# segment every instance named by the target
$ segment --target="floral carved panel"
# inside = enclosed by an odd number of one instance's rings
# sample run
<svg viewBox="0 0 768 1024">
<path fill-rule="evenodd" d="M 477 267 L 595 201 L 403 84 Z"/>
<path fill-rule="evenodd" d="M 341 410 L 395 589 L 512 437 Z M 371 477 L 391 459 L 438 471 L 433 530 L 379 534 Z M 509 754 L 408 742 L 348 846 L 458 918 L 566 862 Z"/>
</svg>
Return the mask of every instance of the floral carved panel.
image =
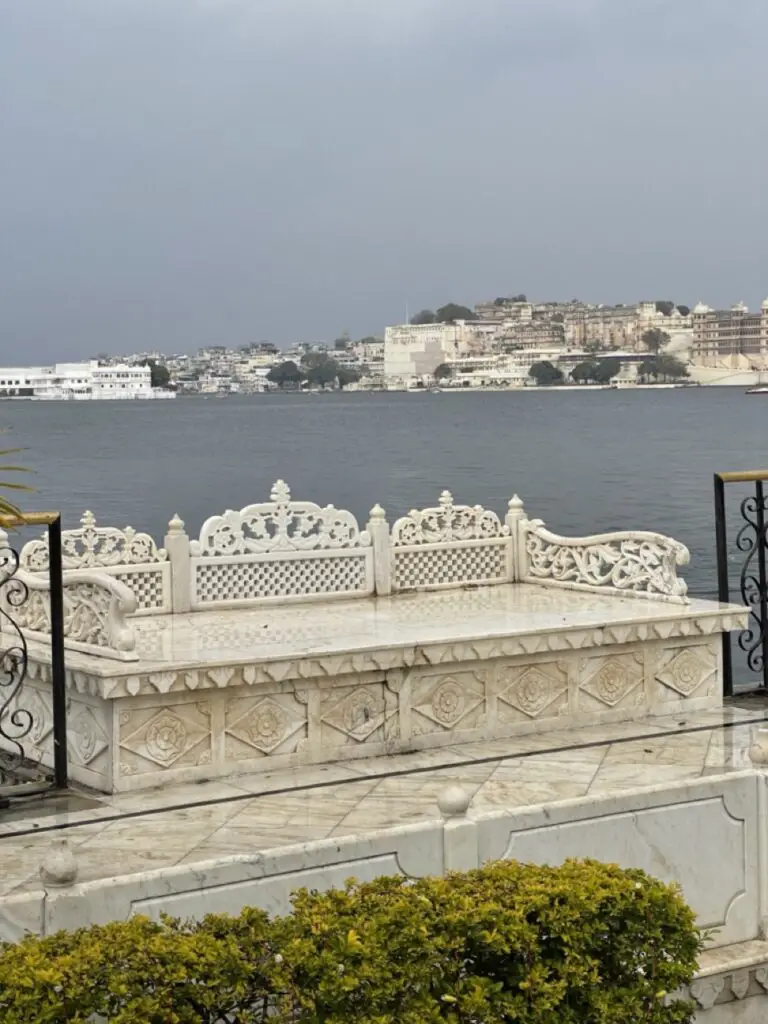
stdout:
<svg viewBox="0 0 768 1024">
<path fill-rule="evenodd" d="M 556 717 L 568 713 L 568 663 L 561 660 L 530 665 L 510 664 L 500 664 L 498 671 L 498 717 L 501 724 Z"/>
<path fill-rule="evenodd" d="M 584 659 L 579 664 L 579 710 L 595 712 L 641 707 L 645 702 L 643 651 L 632 652 L 596 658 Z"/>
<path fill-rule="evenodd" d="M 677 576 L 677 568 L 688 563 L 690 554 L 684 544 L 659 534 L 646 532 L 629 532 L 605 534 L 578 538 L 567 538 L 548 531 L 541 520 L 526 520 L 523 533 L 528 569 L 527 582 L 538 582 L 590 590 L 606 589 L 621 593 L 642 593 L 684 601 L 687 590 L 686 582 Z"/>
<path fill-rule="evenodd" d="M 411 723 L 412 735 L 443 734 L 455 730 L 478 729 L 485 725 L 487 702 L 485 674 L 479 671 L 461 670 L 456 672 L 420 675 L 415 670 L 412 676 L 411 705 Z"/>
<path fill-rule="evenodd" d="M 718 650 L 715 644 L 710 643 L 667 649 L 661 652 L 654 672 L 655 692 L 656 699 L 665 702 L 695 697 L 710 697 L 715 695 L 720 687 Z"/>
<path fill-rule="evenodd" d="M 296 752 L 307 738 L 307 707 L 289 693 L 256 697 L 252 696 L 230 699 L 225 707 L 225 756 L 227 761 L 238 761 Z"/>
<path fill-rule="evenodd" d="M 320 701 L 319 723 L 321 747 L 358 746 L 385 742 L 397 738 L 397 696 L 389 691 L 382 682 L 334 688 L 323 692 Z"/>
<path fill-rule="evenodd" d="M 330 506 L 321 507 L 314 503 L 293 500 L 288 485 L 279 479 L 272 488 L 270 502 L 250 505 L 238 511 L 228 510 L 223 515 L 211 517 L 203 524 L 199 539 L 192 544 L 192 555 L 223 556 L 297 551 L 332 550 L 350 548 L 370 547 L 371 541 L 367 533 L 360 531 L 357 521 L 351 512 Z"/>
<path fill-rule="evenodd" d="M 98 526 L 94 514 L 86 510 L 81 519 L 79 529 L 62 531 L 62 563 L 64 569 L 103 568 L 163 562 L 167 560 L 167 553 L 156 545 L 152 537 L 128 527 L 121 529 Z M 33 572 L 48 571 L 49 561 L 47 532 L 44 538 L 28 542 L 21 551 L 21 567 Z"/>
<path fill-rule="evenodd" d="M 194 703 L 181 703 L 177 705 L 144 707 L 119 711 L 119 741 L 120 775 L 131 775 L 208 765 L 212 760 L 211 705 L 207 700 Z"/>
</svg>

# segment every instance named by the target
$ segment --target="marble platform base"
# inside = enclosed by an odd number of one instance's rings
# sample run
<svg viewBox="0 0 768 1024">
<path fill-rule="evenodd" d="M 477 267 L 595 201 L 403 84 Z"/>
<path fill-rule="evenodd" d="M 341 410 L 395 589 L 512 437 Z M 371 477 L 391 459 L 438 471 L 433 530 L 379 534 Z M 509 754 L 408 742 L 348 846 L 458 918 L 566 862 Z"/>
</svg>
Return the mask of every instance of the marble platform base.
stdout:
<svg viewBox="0 0 768 1024">
<path fill-rule="evenodd" d="M 721 633 L 744 625 L 744 608 L 700 601 L 683 604 L 554 590 L 528 584 L 347 602 L 137 618 L 139 660 L 128 665 L 68 652 L 70 778 L 107 794 L 296 766 L 331 763 L 541 732 L 583 727 L 720 706 L 722 690 Z M 52 736 L 50 673 L 46 650 L 32 645 L 28 679 L 18 703 L 32 712 L 36 724 L 26 742 L 28 757 L 50 764 Z"/>
<path fill-rule="evenodd" d="M 700 970 L 696 979 L 685 994 L 695 1002 L 697 1009 L 695 1020 L 698 1024 L 764 1024 L 768 1019 L 768 942 L 761 939 L 708 950 L 700 959 Z"/>
</svg>

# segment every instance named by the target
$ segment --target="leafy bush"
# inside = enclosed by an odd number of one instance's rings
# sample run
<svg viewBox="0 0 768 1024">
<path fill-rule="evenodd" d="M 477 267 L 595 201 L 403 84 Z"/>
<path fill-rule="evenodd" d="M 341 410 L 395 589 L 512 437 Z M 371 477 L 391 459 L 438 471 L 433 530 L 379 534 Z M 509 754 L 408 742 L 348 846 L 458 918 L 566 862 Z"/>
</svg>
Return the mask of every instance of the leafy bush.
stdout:
<svg viewBox="0 0 768 1024">
<path fill-rule="evenodd" d="M 260 910 L 246 909 L 236 918 L 213 914 L 200 922 L 132 920 L 3 946 L 0 950 L 0 1024 L 85 1024 L 96 1015 L 119 1024 L 249 1024 L 269 1020 L 275 1024 L 577 1024 L 685 1024 L 693 1019 L 693 1005 L 667 996 L 692 979 L 701 940 L 692 915 L 677 890 L 639 872 L 593 862 L 570 862 L 557 869 L 504 861 L 469 873 L 415 881 L 387 878 L 326 893 L 297 893 L 292 915 L 272 921 Z"/>
</svg>

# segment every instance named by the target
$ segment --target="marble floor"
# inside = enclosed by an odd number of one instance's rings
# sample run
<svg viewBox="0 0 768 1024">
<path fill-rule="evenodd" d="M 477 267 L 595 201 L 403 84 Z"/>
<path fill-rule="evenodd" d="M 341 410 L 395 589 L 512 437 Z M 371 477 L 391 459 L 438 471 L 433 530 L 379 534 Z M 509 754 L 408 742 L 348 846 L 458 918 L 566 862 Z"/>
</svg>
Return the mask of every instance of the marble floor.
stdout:
<svg viewBox="0 0 768 1024">
<path fill-rule="evenodd" d="M 721 709 L 642 722 L 624 723 L 360 761 L 296 769 L 104 798 L 83 792 L 25 807 L 0 818 L 0 897 L 37 888 L 38 867 L 53 837 L 66 836 L 77 857 L 80 881 L 108 878 L 310 841 L 363 833 L 440 818 L 436 798 L 448 784 L 459 783 L 473 796 L 470 814 L 612 793 L 750 768 L 748 749 L 756 725 L 768 719 L 767 702 L 748 698 Z"/>
</svg>

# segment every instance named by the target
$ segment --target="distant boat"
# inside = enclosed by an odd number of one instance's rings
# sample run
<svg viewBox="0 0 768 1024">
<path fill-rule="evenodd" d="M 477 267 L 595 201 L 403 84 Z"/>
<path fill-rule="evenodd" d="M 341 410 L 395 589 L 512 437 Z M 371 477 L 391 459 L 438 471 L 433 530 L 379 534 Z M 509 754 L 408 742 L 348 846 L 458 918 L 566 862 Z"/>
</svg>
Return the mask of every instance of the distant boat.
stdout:
<svg viewBox="0 0 768 1024">
<path fill-rule="evenodd" d="M 759 385 L 753 387 L 746 390 L 745 394 L 749 395 L 756 394 L 768 394 L 768 385 Z"/>
</svg>

